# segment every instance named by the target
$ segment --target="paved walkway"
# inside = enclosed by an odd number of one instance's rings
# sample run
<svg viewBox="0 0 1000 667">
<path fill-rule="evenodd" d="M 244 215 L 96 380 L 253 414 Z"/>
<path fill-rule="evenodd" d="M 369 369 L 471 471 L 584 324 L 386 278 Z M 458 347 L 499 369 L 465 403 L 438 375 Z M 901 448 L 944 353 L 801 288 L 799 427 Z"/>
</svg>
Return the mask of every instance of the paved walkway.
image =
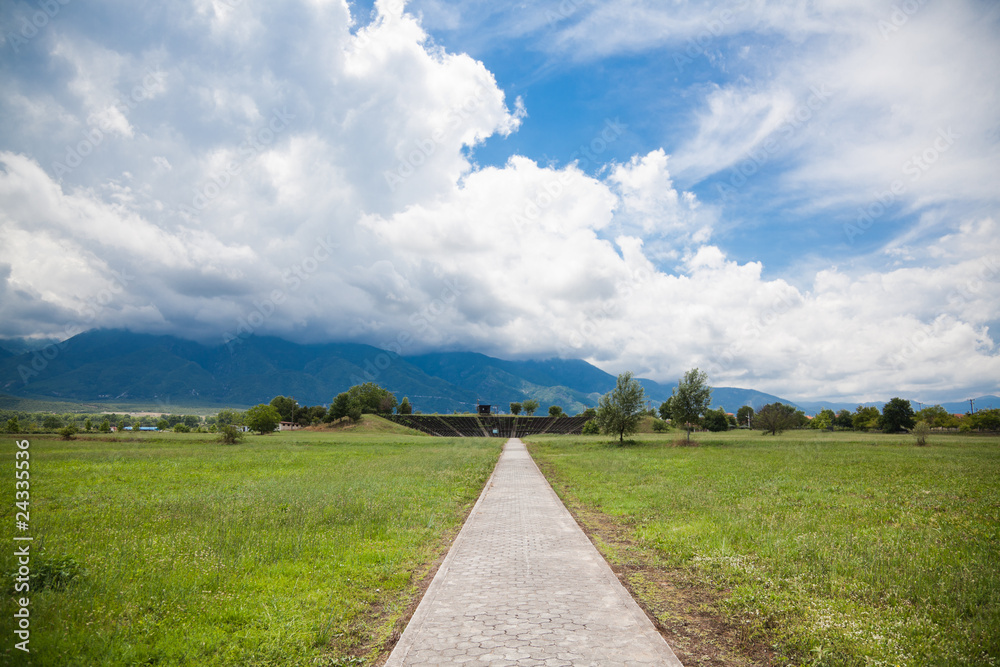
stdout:
<svg viewBox="0 0 1000 667">
<path fill-rule="evenodd" d="M 601 666 L 664 665 L 682 667 L 670 648 L 627 592 L 540 473 L 520 439 L 509 440 L 491 478 L 387 662 L 386 667 L 417 665 L 586 665 Z"/>
</svg>

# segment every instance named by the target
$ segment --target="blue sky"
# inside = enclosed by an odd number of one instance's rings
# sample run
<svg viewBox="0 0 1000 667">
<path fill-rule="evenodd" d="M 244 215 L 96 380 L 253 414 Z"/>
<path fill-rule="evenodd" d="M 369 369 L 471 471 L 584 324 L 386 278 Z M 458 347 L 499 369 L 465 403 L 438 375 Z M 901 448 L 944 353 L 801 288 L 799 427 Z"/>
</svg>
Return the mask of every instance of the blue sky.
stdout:
<svg viewBox="0 0 1000 667">
<path fill-rule="evenodd" d="M 413 354 L 432 349 L 468 349 L 509 358 L 564 356 L 669 382 L 696 365 L 717 385 L 751 387 L 800 399 L 876 400 L 898 392 L 928 403 L 999 391 L 1000 261 L 996 175 L 1000 166 L 1000 5 L 978 1 L 675 2 L 562 0 L 519 3 L 460 0 L 299 1 L 191 0 L 167 4 L 113 1 L 43 5 L 21 0 L 0 8 L 0 114 L 0 336 L 64 337 L 97 326 L 176 334 L 211 343 L 258 333 L 302 341 L 356 340 Z"/>
</svg>

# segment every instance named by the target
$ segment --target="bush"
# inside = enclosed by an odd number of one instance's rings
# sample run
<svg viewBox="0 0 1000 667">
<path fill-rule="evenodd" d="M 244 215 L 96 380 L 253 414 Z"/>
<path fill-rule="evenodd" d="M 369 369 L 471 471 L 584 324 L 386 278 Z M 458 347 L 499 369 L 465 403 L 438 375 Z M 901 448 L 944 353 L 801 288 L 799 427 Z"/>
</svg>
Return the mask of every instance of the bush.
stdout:
<svg viewBox="0 0 1000 667">
<path fill-rule="evenodd" d="M 219 431 L 219 436 L 218 440 L 223 444 L 230 445 L 234 445 L 240 443 L 245 437 L 243 430 L 232 425 L 224 425 Z"/>
<path fill-rule="evenodd" d="M 729 425 L 728 416 L 722 408 L 714 410 L 707 410 L 702 420 L 702 424 L 708 431 L 715 432 L 729 431 Z"/>
<path fill-rule="evenodd" d="M 190 427 L 183 423 L 179 423 L 174 426 L 173 431 L 177 433 L 190 433 L 191 429 Z"/>
<path fill-rule="evenodd" d="M 669 430 L 669 426 L 667 422 L 662 419 L 654 418 L 652 422 L 652 431 L 659 433 L 665 432 Z"/>
<path fill-rule="evenodd" d="M 75 425 L 69 425 L 58 430 L 58 434 L 59 434 L 62 440 L 74 440 L 77 432 L 77 429 Z"/>
<path fill-rule="evenodd" d="M 582 429 L 582 433 L 585 435 L 600 435 L 600 429 L 595 420 L 591 419 L 585 423 Z"/>
<path fill-rule="evenodd" d="M 919 421 L 914 427 L 912 431 L 913 434 L 916 438 L 916 444 L 919 446 L 925 446 L 927 443 L 927 438 L 930 433 L 931 429 L 930 425 L 924 421 Z"/>
</svg>

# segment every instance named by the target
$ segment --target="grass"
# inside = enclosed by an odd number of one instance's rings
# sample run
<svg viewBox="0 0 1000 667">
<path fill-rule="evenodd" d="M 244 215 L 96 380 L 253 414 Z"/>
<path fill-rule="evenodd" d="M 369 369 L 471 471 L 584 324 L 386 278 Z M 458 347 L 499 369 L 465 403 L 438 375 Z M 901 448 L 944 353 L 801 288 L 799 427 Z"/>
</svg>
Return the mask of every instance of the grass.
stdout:
<svg viewBox="0 0 1000 667">
<path fill-rule="evenodd" d="M 568 505 L 578 513 L 595 512 L 620 528 L 622 540 L 597 542 L 612 563 L 633 560 L 653 563 L 671 578 L 712 590 L 710 609 L 750 645 L 764 646 L 769 663 L 785 665 L 998 665 L 1000 656 L 1000 439 L 933 435 L 927 447 L 915 447 L 911 436 L 793 432 L 775 438 L 754 432 L 733 432 L 726 434 L 696 434 L 697 447 L 671 447 L 678 434 L 642 436 L 631 446 L 610 445 L 605 437 L 531 437 L 530 451 Z"/>
<path fill-rule="evenodd" d="M 32 571 L 38 578 L 31 594 L 31 664 L 88 665 L 338 665 L 371 663 L 390 642 L 397 621 L 417 595 L 419 582 L 446 547 L 490 473 L 501 448 L 501 441 L 444 439 L 389 433 L 295 431 L 267 436 L 250 436 L 243 444 L 225 447 L 208 435 L 171 433 L 89 437 L 67 442 L 45 436 L 30 436 Z M 14 440 L 3 438 L 1 476 L 9 503 L 3 510 L 7 548 L 0 550 L 0 571 L 14 571 L 13 544 Z M 3 664 L 28 664 L 8 631 L 0 650 Z M 10 593 L 0 601 L 0 614 L 9 628 L 15 606 Z"/>
</svg>

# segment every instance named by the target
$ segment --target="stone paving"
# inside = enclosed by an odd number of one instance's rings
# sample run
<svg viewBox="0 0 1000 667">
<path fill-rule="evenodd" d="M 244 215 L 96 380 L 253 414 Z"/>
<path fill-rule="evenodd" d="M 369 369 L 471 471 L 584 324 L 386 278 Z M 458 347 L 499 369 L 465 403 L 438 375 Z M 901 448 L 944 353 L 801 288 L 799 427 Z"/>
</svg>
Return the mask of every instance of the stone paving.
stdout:
<svg viewBox="0 0 1000 667">
<path fill-rule="evenodd" d="M 615 666 L 650 665 L 682 666 L 675 655 L 619 581 L 545 480 L 520 440 L 510 439 L 491 478 L 389 658 L 385 667 L 420 665 Z"/>
</svg>

